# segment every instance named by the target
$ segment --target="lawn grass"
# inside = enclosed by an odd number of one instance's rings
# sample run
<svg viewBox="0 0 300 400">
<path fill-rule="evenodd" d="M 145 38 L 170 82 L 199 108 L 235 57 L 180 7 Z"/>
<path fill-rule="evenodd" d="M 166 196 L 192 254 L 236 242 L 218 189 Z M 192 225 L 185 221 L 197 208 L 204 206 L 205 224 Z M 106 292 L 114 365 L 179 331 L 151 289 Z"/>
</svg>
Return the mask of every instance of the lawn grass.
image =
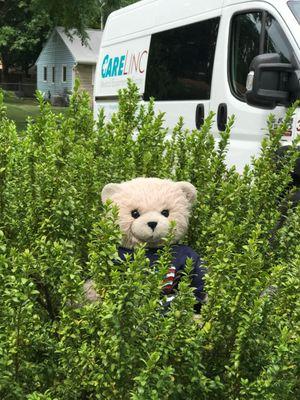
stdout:
<svg viewBox="0 0 300 400">
<path fill-rule="evenodd" d="M 26 129 L 27 122 L 27 118 L 29 115 L 32 119 L 39 114 L 39 110 L 37 102 L 35 99 L 27 99 L 11 98 L 7 98 L 3 100 L 7 108 L 7 114 L 10 119 L 15 121 L 18 130 L 22 130 Z M 53 111 L 56 113 L 62 112 L 62 113 L 66 112 L 67 108 L 65 107 L 53 107 Z"/>
</svg>

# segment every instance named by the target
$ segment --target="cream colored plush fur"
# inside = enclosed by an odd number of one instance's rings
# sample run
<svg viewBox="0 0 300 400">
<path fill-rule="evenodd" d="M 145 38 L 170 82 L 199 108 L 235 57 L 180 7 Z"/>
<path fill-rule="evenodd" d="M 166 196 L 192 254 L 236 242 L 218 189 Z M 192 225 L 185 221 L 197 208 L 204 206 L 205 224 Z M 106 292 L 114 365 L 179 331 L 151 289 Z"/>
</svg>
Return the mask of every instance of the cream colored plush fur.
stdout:
<svg viewBox="0 0 300 400">
<path fill-rule="evenodd" d="M 175 236 L 174 241 L 177 242 L 186 232 L 188 225 L 189 213 L 191 206 L 196 201 L 196 190 L 194 186 L 187 182 L 177 182 L 155 178 L 136 178 L 136 179 L 118 184 L 109 184 L 104 187 L 102 193 L 102 202 L 106 202 L 109 199 L 119 207 L 119 223 L 121 231 L 123 234 L 123 241 L 122 245 L 127 248 L 132 248 L 140 243 L 146 243 L 151 247 L 156 247 L 162 244 L 162 240 L 168 233 L 171 221 L 176 221 Z M 132 212 L 139 217 L 135 218 L 132 216 Z M 168 216 L 161 214 L 168 211 Z"/>
<path fill-rule="evenodd" d="M 190 209 L 196 198 L 196 190 L 194 186 L 187 182 L 174 182 L 170 180 L 164 180 L 156 178 L 137 178 L 130 181 L 119 184 L 110 183 L 103 188 L 101 196 L 103 204 L 109 199 L 119 207 L 119 223 L 121 231 L 123 234 L 123 241 L 122 245 L 127 248 L 131 248 L 140 243 L 147 243 L 148 247 L 157 247 L 162 244 L 162 240 L 168 233 L 171 220 L 176 222 L 174 243 L 181 239 L 187 229 Z M 101 299 L 96 291 L 92 280 L 87 280 L 84 285 L 84 292 L 88 301 L 94 302 Z M 132 211 L 136 211 L 141 215 L 137 218 L 132 217 Z M 150 222 L 158 224 L 152 229 L 148 224 Z M 167 210 L 169 213 L 168 217 L 164 216 L 161 212 Z"/>
</svg>

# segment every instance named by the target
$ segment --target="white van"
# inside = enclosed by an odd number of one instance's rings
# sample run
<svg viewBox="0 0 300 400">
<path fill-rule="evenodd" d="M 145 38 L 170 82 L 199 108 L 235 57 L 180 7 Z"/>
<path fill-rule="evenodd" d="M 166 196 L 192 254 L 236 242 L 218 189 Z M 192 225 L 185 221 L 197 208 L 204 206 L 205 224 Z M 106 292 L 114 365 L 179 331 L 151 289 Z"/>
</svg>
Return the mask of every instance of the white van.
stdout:
<svg viewBox="0 0 300 400">
<path fill-rule="evenodd" d="M 156 109 L 166 113 L 166 126 L 173 127 L 178 120 L 179 116 L 183 116 L 187 127 L 198 130 L 210 110 L 216 112 L 216 120 L 212 131 L 217 135 L 219 131 L 224 129 L 228 116 L 235 114 L 236 120 L 232 133 L 227 163 L 241 169 L 259 149 L 261 140 L 266 132 L 268 114 L 273 113 L 278 121 L 284 116 L 286 108 L 294 99 L 300 98 L 300 0 L 147 0 L 143 0 L 111 14 L 107 22 L 102 40 L 96 72 L 94 100 L 95 118 L 100 107 L 104 107 L 108 117 L 117 109 L 117 91 L 127 85 L 127 78 L 131 78 L 138 86 L 142 101 L 147 102 L 151 96 L 156 99 Z M 293 123 L 282 140 L 286 145 L 300 130 L 300 107 L 294 118 Z"/>
</svg>

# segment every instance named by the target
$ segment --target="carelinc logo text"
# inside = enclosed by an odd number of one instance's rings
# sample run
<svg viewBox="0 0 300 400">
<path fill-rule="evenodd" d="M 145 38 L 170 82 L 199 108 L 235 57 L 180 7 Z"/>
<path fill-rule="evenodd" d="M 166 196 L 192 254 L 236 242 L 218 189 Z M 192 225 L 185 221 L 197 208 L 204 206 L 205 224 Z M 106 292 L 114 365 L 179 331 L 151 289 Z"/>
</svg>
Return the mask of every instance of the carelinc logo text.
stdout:
<svg viewBox="0 0 300 400">
<path fill-rule="evenodd" d="M 104 58 L 102 64 L 101 70 L 101 74 L 102 78 L 106 78 L 126 75 L 130 75 L 134 73 L 140 73 L 140 74 L 144 73 L 146 66 L 148 51 L 144 50 L 137 53 L 131 54 L 127 51 L 126 55 L 111 57 L 107 54 Z"/>
</svg>

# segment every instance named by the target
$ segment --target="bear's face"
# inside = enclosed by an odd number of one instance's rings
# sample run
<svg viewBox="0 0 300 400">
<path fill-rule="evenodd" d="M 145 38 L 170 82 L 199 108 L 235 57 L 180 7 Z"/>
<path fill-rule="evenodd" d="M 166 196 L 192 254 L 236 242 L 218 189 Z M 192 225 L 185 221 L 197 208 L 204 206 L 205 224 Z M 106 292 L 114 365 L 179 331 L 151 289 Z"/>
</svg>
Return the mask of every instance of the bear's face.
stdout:
<svg viewBox="0 0 300 400">
<path fill-rule="evenodd" d="M 178 241 L 186 232 L 188 224 L 189 211 L 196 198 L 196 190 L 194 186 L 187 182 L 174 182 L 170 180 L 164 180 L 156 178 L 137 178 L 130 181 L 119 184 L 109 184 L 105 186 L 102 192 L 102 201 L 104 202 L 109 199 L 119 207 L 119 222 L 120 228 L 123 234 L 123 245 L 129 249 L 140 243 L 146 243 L 151 247 L 159 247 L 162 243 L 162 239 L 168 234 L 171 221 L 176 221 L 175 236 L 174 241 Z"/>
</svg>

